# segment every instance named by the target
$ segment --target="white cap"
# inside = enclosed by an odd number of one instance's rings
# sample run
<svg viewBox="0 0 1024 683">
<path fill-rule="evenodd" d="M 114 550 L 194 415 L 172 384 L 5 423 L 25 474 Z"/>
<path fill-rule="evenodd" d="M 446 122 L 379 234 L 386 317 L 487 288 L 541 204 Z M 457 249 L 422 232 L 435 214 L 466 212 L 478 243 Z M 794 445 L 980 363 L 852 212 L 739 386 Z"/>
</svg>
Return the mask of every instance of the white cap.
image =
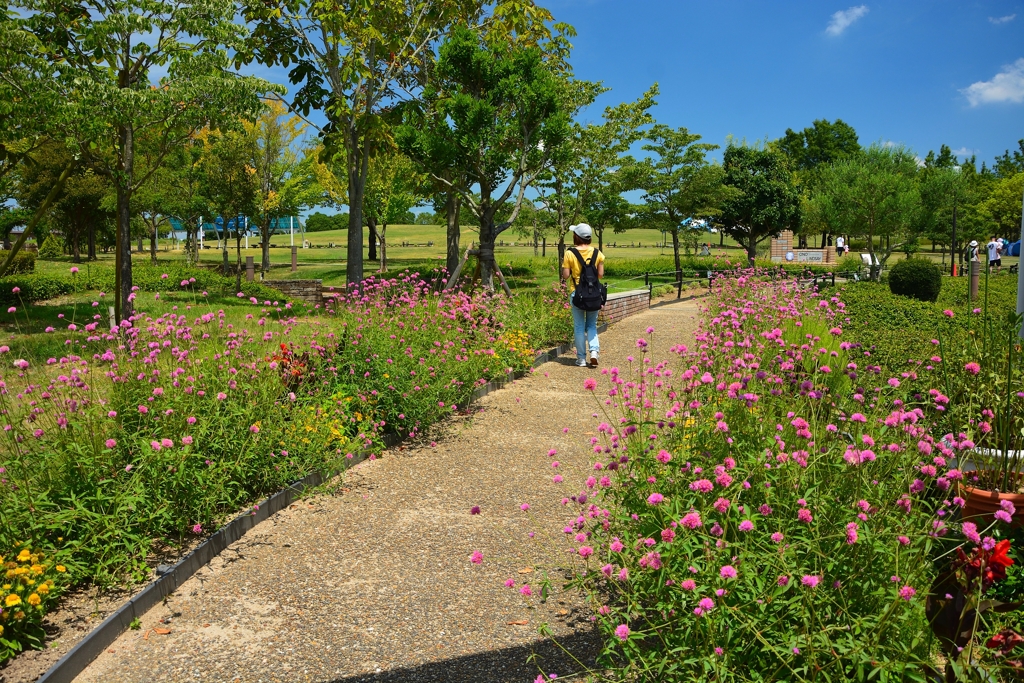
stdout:
<svg viewBox="0 0 1024 683">
<path fill-rule="evenodd" d="M 973 247 L 977 247 L 978 246 L 978 242 L 976 240 L 972 240 L 969 245 L 969 246 Z"/>
<path fill-rule="evenodd" d="M 592 239 L 592 229 L 587 223 L 581 223 L 570 226 L 570 230 L 576 235 L 582 239 Z"/>
</svg>

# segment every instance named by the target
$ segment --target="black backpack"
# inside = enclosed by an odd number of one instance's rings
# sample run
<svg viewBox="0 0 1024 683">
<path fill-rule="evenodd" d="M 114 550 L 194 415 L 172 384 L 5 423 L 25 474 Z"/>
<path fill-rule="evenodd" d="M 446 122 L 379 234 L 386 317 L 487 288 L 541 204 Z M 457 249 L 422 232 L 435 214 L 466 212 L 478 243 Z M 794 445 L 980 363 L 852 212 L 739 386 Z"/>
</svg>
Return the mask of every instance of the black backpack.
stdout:
<svg viewBox="0 0 1024 683">
<path fill-rule="evenodd" d="M 584 260 L 580 253 L 574 246 L 569 249 L 581 265 L 581 272 L 579 280 L 576 284 L 573 299 L 573 305 L 582 310 L 590 312 L 600 310 L 607 300 L 607 286 L 599 281 L 596 263 L 599 251 L 594 249 L 589 263 Z"/>
</svg>

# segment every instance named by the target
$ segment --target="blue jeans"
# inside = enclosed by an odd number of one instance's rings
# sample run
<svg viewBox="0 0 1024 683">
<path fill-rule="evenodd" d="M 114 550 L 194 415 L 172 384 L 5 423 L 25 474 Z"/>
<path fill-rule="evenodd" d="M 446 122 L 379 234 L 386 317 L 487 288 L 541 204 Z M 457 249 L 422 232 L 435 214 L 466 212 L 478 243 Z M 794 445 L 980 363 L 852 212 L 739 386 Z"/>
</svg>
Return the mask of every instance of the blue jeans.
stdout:
<svg viewBox="0 0 1024 683">
<path fill-rule="evenodd" d="M 588 342 L 591 355 L 599 353 L 599 342 L 597 332 L 598 311 L 584 311 L 572 304 L 572 294 L 570 294 L 570 306 L 572 313 L 574 325 L 574 342 L 578 360 L 586 360 L 586 349 Z"/>
</svg>

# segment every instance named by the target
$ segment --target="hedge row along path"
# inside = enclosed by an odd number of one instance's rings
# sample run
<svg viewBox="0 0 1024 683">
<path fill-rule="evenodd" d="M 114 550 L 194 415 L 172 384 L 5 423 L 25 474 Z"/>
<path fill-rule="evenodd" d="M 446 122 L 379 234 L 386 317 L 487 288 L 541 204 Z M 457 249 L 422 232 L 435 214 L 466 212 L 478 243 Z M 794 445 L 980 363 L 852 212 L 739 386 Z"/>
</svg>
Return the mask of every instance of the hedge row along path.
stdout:
<svg viewBox="0 0 1024 683">
<path fill-rule="evenodd" d="M 589 437 L 596 432 L 595 401 L 582 383 L 596 371 L 574 367 L 574 356 L 566 355 L 475 404 L 473 416 L 455 419 L 441 441 L 396 448 L 347 472 L 340 494 L 301 501 L 256 527 L 142 619 L 141 629 L 125 633 L 75 680 L 82 682 L 222 681 L 261 682 L 279 681 L 532 682 L 539 670 L 526 659 L 535 652 L 544 670 L 564 676 L 580 668 L 553 643 L 537 634 L 538 624 L 549 623 L 559 643 L 590 664 L 600 648 L 587 608 L 574 595 L 557 591 L 543 604 L 503 585 L 508 578 L 536 585 L 560 545 L 527 537 L 529 531 L 548 531 L 556 539 L 568 516 L 559 499 L 568 492 L 552 482 L 550 448 L 556 448 L 566 482 L 581 483 L 592 465 Z M 671 345 L 691 340 L 698 313 L 698 304 L 684 300 L 657 307 L 612 326 L 602 337 L 602 367 L 625 366 L 647 328 L 654 327 L 653 359 L 668 358 Z M 482 566 L 469 562 L 474 549 L 485 553 Z"/>
</svg>

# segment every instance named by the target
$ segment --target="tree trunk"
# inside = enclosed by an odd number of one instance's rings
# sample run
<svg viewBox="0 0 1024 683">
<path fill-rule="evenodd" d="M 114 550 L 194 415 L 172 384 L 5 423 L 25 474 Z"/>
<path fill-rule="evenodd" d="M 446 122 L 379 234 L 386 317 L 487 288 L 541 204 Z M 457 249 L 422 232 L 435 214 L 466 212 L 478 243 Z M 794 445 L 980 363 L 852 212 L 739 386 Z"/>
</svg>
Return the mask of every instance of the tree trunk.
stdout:
<svg viewBox="0 0 1024 683">
<path fill-rule="evenodd" d="M 377 250 L 377 240 L 378 236 L 376 227 L 377 225 L 376 217 L 371 215 L 367 215 L 366 220 L 368 231 L 368 260 L 373 261 L 377 261 L 378 257 Z"/>
<path fill-rule="evenodd" d="M 158 225 L 155 221 L 151 224 L 150 243 L 150 251 L 151 263 L 156 264 L 157 262 Z"/>
<path fill-rule="evenodd" d="M 74 233 L 71 240 L 72 254 L 74 263 L 81 263 L 81 235 L 83 231 L 83 220 L 81 207 L 78 207 L 74 222 Z"/>
<path fill-rule="evenodd" d="M 680 246 L 679 241 L 678 229 L 672 230 L 673 244 L 673 250 L 676 280 L 681 280 L 681 263 L 679 249 Z"/>
<path fill-rule="evenodd" d="M 242 265 L 241 252 L 242 235 L 236 220 L 236 292 L 241 292 Z"/>
<path fill-rule="evenodd" d="M 270 221 L 268 218 L 261 227 L 262 248 L 261 261 L 261 271 L 264 275 L 270 270 L 270 254 L 269 250 L 270 230 Z"/>
<path fill-rule="evenodd" d="M 387 223 L 383 222 L 379 233 L 380 241 L 380 272 L 383 273 L 387 272 L 386 235 Z"/>
<path fill-rule="evenodd" d="M 223 270 L 223 276 L 228 276 L 230 271 L 229 262 L 228 244 L 227 219 L 225 218 L 222 228 L 221 235 L 223 237 L 222 244 Z"/>
<path fill-rule="evenodd" d="M 603 228 L 596 228 L 595 231 L 597 232 L 598 240 L 598 250 L 603 252 Z"/>
<path fill-rule="evenodd" d="M 566 249 L 565 238 L 565 233 L 560 234 L 559 239 L 557 246 L 557 251 L 558 257 L 556 268 L 560 274 L 562 265 L 564 261 Z"/>
<path fill-rule="evenodd" d="M 486 212 L 481 220 L 479 256 L 479 261 L 481 269 L 481 282 L 484 289 L 489 292 L 494 292 L 494 275 L 495 267 L 494 246 L 495 240 L 493 216 L 490 212 Z"/>
<path fill-rule="evenodd" d="M 751 236 L 747 245 L 746 246 L 746 251 L 747 253 L 749 266 L 752 267 L 755 265 L 756 254 L 757 248 L 757 242 L 755 238 Z"/>
<path fill-rule="evenodd" d="M 120 166 L 115 182 L 116 188 L 116 261 L 115 316 L 118 323 L 131 317 L 133 310 L 133 304 L 130 298 L 132 291 L 132 271 L 130 213 L 131 187 L 133 180 L 134 150 L 133 129 L 129 126 L 121 126 L 119 130 Z"/>
<path fill-rule="evenodd" d="M 363 278 L 363 228 L 362 221 L 363 203 L 368 166 L 368 155 L 361 145 L 360 135 L 353 122 L 349 123 L 347 153 L 348 186 L 349 194 L 349 225 L 347 239 L 347 254 L 346 275 L 348 285 L 359 285 Z"/>
<path fill-rule="evenodd" d="M 824 231 L 821 235 L 821 244 L 820 248 L 822 249 L 826 248 L 827 245 L 827 241 L 829 234 L 825 232 Z"/>
<path fill-rule="evenodd" d="M 719 229 L 720 239 L 720 247 L 724 246 L 724 235 L 725 235 L 724 231 L 720 230 Z"/>
<path fill-rule="evenodd" d="M 91 220 L 87 228 L 87 259 L 92 261 L 97 259 L 96 246 L 96 229 L 95 220 Z"/>
<path fill-rule="evenodd" d="M 446 256 L 446 268 L 449 276 L 454 272 L 460 261 L 460 232 L 459 215 L 461 204 L 461 197 L 453 190 L 447 193 L 445 202 L 447 229 L 446 234 L 447 249 Z"/>
</svg>

